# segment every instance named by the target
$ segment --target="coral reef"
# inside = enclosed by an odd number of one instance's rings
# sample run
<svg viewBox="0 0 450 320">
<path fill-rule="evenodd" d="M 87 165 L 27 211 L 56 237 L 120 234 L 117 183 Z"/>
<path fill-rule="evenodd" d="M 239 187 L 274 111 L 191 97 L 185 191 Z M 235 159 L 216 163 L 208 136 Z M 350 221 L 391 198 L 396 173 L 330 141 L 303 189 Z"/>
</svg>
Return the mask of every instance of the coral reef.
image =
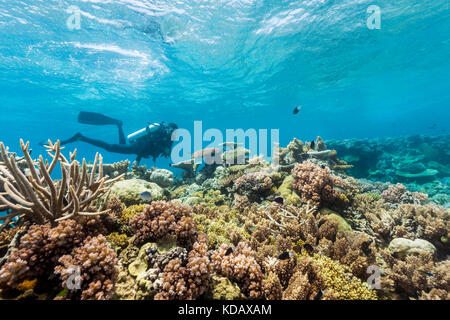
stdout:
<svg viewBox="0 0 450 320">
<path fill-rule="evenodd" d="M 19 158 L 2 145 L 2 160 L 0 167 L 0 210 L 6 210 L 0 233 L 0 299 L 112 299 L 131 300 L 205 299 L 332 300 L 395 299 L 450 300 L 450 244 L 449 190 L 446 184 L 449 158 L 442 141 L 423 137 L 413 137 L 390 141 L 366 141 L 326 142 L 318 136 L 315 141 L 305 142 L 295 139 L 285 147 L 276 146 L 271 163 L 260 154 L 249 159 L 249 150 L 238 144 L 230 142 L 222 144 L 223 149 L 202 149 L 192 159 L 171 166 L 183 169 L 182 177 L 177 177 L 169 170 L 133 165 L 130 172 L 128 160 L 106 166 L 99 155 L 92 164 L 77 163 L 74 153 L 66 160 L 58 143 L 48 145 L 49 162 L 40 157 L 37 162 L 31 160 L 28 144 L 20 142 L 25 157 Z M 49 177 L 58 163 L 61 168 L 61 180 L 54 180 Z M 221 158 L 217 164 L 207 163 L 208 157 Z M 357 180 L 346 173 L 355 173 Z"/>
</svg>

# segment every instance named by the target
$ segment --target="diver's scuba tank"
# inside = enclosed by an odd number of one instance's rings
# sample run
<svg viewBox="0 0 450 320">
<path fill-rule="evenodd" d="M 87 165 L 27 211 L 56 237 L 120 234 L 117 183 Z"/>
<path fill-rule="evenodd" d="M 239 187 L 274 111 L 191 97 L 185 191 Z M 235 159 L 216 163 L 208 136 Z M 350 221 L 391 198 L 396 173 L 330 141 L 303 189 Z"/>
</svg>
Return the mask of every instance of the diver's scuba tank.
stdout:
<svg viewBox="0 0 450 320">
<path fill-rule="evenodd" d="M 140 138 L 145 136 L 150 133 L 154 132 L 160 129 L 161 128 L 161 124 L 157 123 L 153 123 L 146 127 L 131 134 L 127 137 L 130 142 L 135 141 Z"/>
</svg>

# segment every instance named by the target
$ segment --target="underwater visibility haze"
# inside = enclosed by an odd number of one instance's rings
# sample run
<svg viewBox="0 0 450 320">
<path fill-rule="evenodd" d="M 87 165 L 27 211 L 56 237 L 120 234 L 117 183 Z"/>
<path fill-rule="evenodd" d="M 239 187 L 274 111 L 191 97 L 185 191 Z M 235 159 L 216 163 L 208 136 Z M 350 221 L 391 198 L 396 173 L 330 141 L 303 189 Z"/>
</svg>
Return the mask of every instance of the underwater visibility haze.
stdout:
<svg viewBox="0 0 450 320">
<path fill-rule="evenodd" d="M 450 1 L 441 0 L 421 1 L 317 0 L 297 1 L 273 0 L 0 0 L 0 144 L 0 299 L 284 299 L 288 300 L 355 299 L 450 299 L 450 189 L 448 185 L 450 178 Z M 259 150 L 251 150 L 251 136 L 240 141 L 226 141 L 226 131 L 235 129 L 278 132 L 278 141 L 269 141 L 268 154 L 261 151 L 261 135 L 257 135 Z M 181 131 L 193 135 L 184 159 L 174 159 L 172 133 Z M 194 143 L 199 121 L 204 134 L 209 128 L 223 134 L 223 146 Z"/>
</svg>

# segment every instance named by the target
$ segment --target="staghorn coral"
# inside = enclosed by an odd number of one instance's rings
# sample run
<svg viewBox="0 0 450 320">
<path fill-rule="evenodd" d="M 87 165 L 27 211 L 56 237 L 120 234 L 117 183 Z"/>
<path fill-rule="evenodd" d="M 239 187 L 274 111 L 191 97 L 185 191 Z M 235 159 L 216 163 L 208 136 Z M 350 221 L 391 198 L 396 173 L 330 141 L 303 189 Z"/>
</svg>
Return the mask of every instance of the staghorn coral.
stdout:
<svg viewBox="0 0 450 320">
<path fill-rule="evenodd" d="M 27 177 L 18 167 L 14 157 L 8 157 L 4 144 L 0 142 L 1 154 L 3 163 L 0 167 L 0 182 L 8 196 L 0 195 L 0 210 L 11 209 L 10 213 L 0 219 L 4 221 L 4 227 L 14 218 L 18 216 L 24 216 L 37 224 L 44 224 L 49 222 L 54 226 L 58 221 L 85 216 L 99 215 L 106 212 L 87 212 L 93 201 L 108 191 L 113 182 L 123 179 L 123 175 L 111 180 L 107 176 L 103 177 L 103 161 L 101 155 L 97 154 L 90 174 L 89 175 L 85 159 L 80 169 L 80 163 L 75 160 L 76 152 L 70 154 L 70 162 L 61 153 L 62 149 L 58 140 L 54 145 L 50 140 L 46 147 L 49 155 L 53 160 L 49 163 L 40 156 L 37 166 L 31 158 L 29 152 L 29 142 L 25 143 L 20 139 L 21 148 L 28 165 L 29 176 Z M 58 162 L 61 168 L 62 180 L 54 182 L 50 177 Z"/>
<path fill-rule="evenodd" d="M 436 263 L 432 271 L 433 276 L 430 280 L 432 289 L 428 292 L 423 291 L 419 297 L 419 299 L 424 300 L 450 300 L 450 260 L 446 260 L 441 262 Z"/>
<path fill-rule="evenodd" d="M 180 243 L 192 243 L 196 235 L 196 227 L 191 216 L 192 210 L 191 206 L 186 206 L 173 202 L 156 201 L 145 207 L 143 212 L 134 216 L 129 222 L 130 226 L 136 237 L 136 241 L 142 243 L 148 240 L 153 240 L 161 238 L 168 234 L 175 235 Z"/>
<path fill-rule="evenodd" d="M 292 173 L 293 178 L 294 176 L 293 186 L 304 202 L 312 201 L 318 205 L 324 202 L 332 202 L 339 198 L 339 193 L 335 190 L 335 186 L 340 185 L 340 179 L 332 175 L 330 169 L 326 167 L 322 168 L 309 161 L 305 161 L 300 164 L 296 164 Z"/>
<path fill-rule="evenodd" d="M 207 255 L 208 248 L 206 236 L 202 235 L 198 237 L 198 241 L 193 244 L 193 249 L 189 252 L 186 265 L 184 265 L 182 260 L 178 258 L 169 261 L 164 268 L 164 272 L 162 278 L 162 291 L 155 295 L 155 300 L 190 300 L 195 299 L 205 293 L 209 285 L 210 279 L 210 275 L 212 271 L 212 265 Z"/>
<path fill-rule="evenodd" d="M 232 251 L 230 254 L 226 255 L 227 251 L 230 247 L 224 244 L 212 253 L 211 258 L 215 271 L 220 274 L 227 277 L 231 280 L 237 282 L 244 294 L 248 295 L 249 298 L 255 299 L 259 298 L 263 295 L 262 286 L 263 274 L 260 266 L 255 259 L 253 250 L 244 242 L 240 242 Z"/>
<path fill-rule="evenodd" d="M 288 287 L 286 289 L 283 293 L 283 300 L 312 300 L 316 296 L 319 291 L 323 290 L 325 286 L 319 274 L 318 267 L 313 263 L 313 259 L 309 257 L 303 257 L 300 261 L 292 276 L 289 281 Z"/>
<path fill-rule="evenodd" d="M 80 295 L 82 300 L 103 300 L 110 299 L 114 291 L 114 286 L 118 273 L 116 266 L 118 262 L 116 254 L 108 245 L 105 237 L 101 235 L 94 237 L 87 237 L 81 246 L 74 249 L 70 255 L 64 255 L 57 261 L 61 264 L 55 267 L 55 274 L 59 274 L 64 286 L 71 294 Z M 71 278 L 75 275 L 75 279 Z M 77 292 L 81 289 L 81 293 Z"/>
<path fill-rule="evenodd" d="M 368 278 L 367 270 L 370 265 L 374 265 L 376 262 L 376 255 L 377 251 L 372 239 L 363 233 L 357 232 L 352 232 L 336 239 L 333 244 L 328 246 L 328 248 L 320 252 L 334 260 L 338 261 L 342 264 L 348 266 L 353 275 L 364 280 Z M 320 242 L 319 246 L 323 244 Z"/>
</svg>

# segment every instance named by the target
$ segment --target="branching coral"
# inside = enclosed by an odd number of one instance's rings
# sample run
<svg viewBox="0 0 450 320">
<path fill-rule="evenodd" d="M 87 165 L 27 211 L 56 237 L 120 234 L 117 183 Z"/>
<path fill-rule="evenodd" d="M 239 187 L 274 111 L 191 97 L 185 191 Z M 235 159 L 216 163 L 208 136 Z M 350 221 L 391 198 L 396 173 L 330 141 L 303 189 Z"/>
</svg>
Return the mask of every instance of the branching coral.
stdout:
<svg viewBox="0 0 450 320">
<path fill-rule="evenodd" d="M 153 239 L 153 240 L 161 238 L 168 234 L 177 236 L 177 242 L 188 243 L 192 243 L 196 235 L 196 227 L 191 216 L 192 211 L 191 207 L 172 202 L 157 201 L 145 207 L 143 212 L 134 216 L 129 222 L 131 228 L 135 234 L 137 242 L 144 242 Z"/>
<path fill-rule="evenodd" d="M 75 248 L 71 254 L 62 256 L 59 260 L 60 265 L 55 268 L 55 274 L 59 274 L 63 282 L 63 286 L 71 292 L 74 293 L 81 289 L 81 300 L 88 300 L 92 299 L 99 300 L 103 300 L 110 299 L 113 293 L 115 281 L 117 277 L 118 271 L 116 267 L 118 260 L 114 251 L 108 245 L 105 237 L 101 235 L 94 237 L 87 237 L 80 247 Z"/>
<path fill-rule="evenodd" d="M 450 237 L 450 216 L 445 208 L 433 204 L 429 204 L 424 206 L 418 205 L 405 204 L 399 206 L 397 210 L 393 212 L 393 217 L 395 221 L 395 237 L 404 237 L 412 239 L 421 238 L 432 242 L 436 247 L 448 251 L 449 249 L 448 241 L 441 241 Z"/>
<path fill-rule="evenodd" d="M 43 224 L 50 222 L 53 226 L 59 221 L 80 216 L 88 216 L 101 214 L 106 212 L 87 212 L 93 201 L 108 191 L 111 184 L 118 180 L 122 179 L 123 175 L 109 181 L 108 176 L 103 177 L 103 166 L 102 157 L 97 154 L 92 169 L 89 175 L 85 159 L 81 167 L 79 162 L 75 160 L 76 152 L 70 154 L 70 162 L 62 155 L 59 140 L 54 144 L 50 141 L 46 147 L 49 155 L 53 160 L 49 163 L 40 156 L 37 165 L 31 158 L 29 152 L 29 143 L 25 143 L 21 140 L 21 148 L 28 165 L 28 177 L 18 168 L 15 157 L 8 157 L 4 144 L 0 143 L 1 153 L 3 163 L 0 167 L 0 181 L 7 195 L 0 195 L 0 210 L 10 209 L 11 213 L 4 217 L 0 217 L 0 220 L 4 220 L 6 226 L 15 216 L 24 215 L 36 224 Z M 53 181 L 50 176 L 58 163 L 61 168 L 62 179 L 58 181 Z"/>
<path fill-rule="evenodd" d="M 381 286 L 384 291 L 394 293 L 402 298 L 413 297 L 417 298 L 422 291 L 427 291 L 430 289 L 431 279 L 434 276 L 433 271 L 434 265 L 432 255 L 428 253 L 420 253 L 417 255 L 409 255 L 402 259 L 394 257 L 389 251 L 385 252 L 382 252 L 383 259 L 386 264 L 384 275 L 381 280 Z"/>
<path fill-rule="evenodd" d="M 271 190 L 273 185 L 272 180 L 268 175 L 262 172 L 256 172 L 252 173 L 248 173 L 238 178 L 234 183 L 234 190 L 240 195 L 246 196 L 251 202 L 259 202 L 263 199 L 269 194 Z"/>
<path fill-rule="evenodd" d="M 70 252 L 73 247 L 81 243 L 86 236 L 81 225 L 73 220 L 64 220 L 59 223 L 57 227 L 51 228 L 49 224 L 43 225 L 35 225 L 31 226 L 27 233 L 21 238 L 20 245 L 12 251 L 7 260 L 0 270 L 0 284 L 4 286 L 15 287 L 25 280 L 34 278 L 51 273 L 59 257 Z"/>
<path fill-rule="evenodd" d="M 395 223 L 391 213 L 383 200 L 379 199 L 368 194 L 358 194 L 355 198 L 352 204 L 349 215 L 356 226 L 362 231 L 368 233 L 368 234 L 377 238 L 379 242 L 385 243 L 389 243 L 394 223 Z"/>
<path fill-rule="evenodd" d="M 184 265 L 182 260 L 178 258 L 169 261 L 164 270 L 162 281 L 162 291 L 155 295 L 155 300 L 190 300 L 195 299 L 204 294 L 208 287 L 212 270 L 212 265 L 207 255 L 208 246 L 207 245 L 207 240 L 205 236 L 199 236 L 197 241 L 193 246 L 193 250 L 190 251 L 188 256 L 186 265 Z"/>
<path fill-rule="evenodd" d="M 323 202 L 332 202 L 339 198 L 339 194 L 334 187 L 340 184 L 340 180 L 336 177 L 332 175 L 330 169 L 326 167 L 322 168 L 309 161 L 304 161 L 303 163 L 295 165 L 292 175 L 294 177 L 293 186 L 304 202 L 312 201 L 317 204 L 321 204 Z"/>
<path fill-rule="evenodd" d="M 428 197 L 427 195 L 422 193 L 416 192 L 409 192 L 405 186 L 400 183 L 395 184 L 397 185 L 391 185 L 381 194 L 381 198 L 386 202 L 394 206 L 394 207 L 400 204 L 423 204 L 427 201 Z"/>
<path fill-rule="evenodd" d="M 335 299 L 354 300 L 373 300 L 377 299 L 377 295 L 374 290 L 370 289 L 368 285 L 352 275 L 348 267 L 327 257 L 315 254 L 314 257 L 314 263 L 318 268 L 318 272 L 325 286 L 326 290 L 332 290 Z"/>
<path fill-rule="evenodd" d="M 240 242 L 227 256 L 227 252 L 231 246 L 226 245 L 222 245 L 216 250 L 212 254 L 211 258 L 216 272 L 227 277 L 233 281 L 236 281 L 241 288 L 243 292 L 253 299 L 259 298 L 263 295 L 262 288 L 263 273 L 262 273 L 260 265 L 255 260 L 254 253 L 248 245 L 244 242 Z"/>
</svg>

